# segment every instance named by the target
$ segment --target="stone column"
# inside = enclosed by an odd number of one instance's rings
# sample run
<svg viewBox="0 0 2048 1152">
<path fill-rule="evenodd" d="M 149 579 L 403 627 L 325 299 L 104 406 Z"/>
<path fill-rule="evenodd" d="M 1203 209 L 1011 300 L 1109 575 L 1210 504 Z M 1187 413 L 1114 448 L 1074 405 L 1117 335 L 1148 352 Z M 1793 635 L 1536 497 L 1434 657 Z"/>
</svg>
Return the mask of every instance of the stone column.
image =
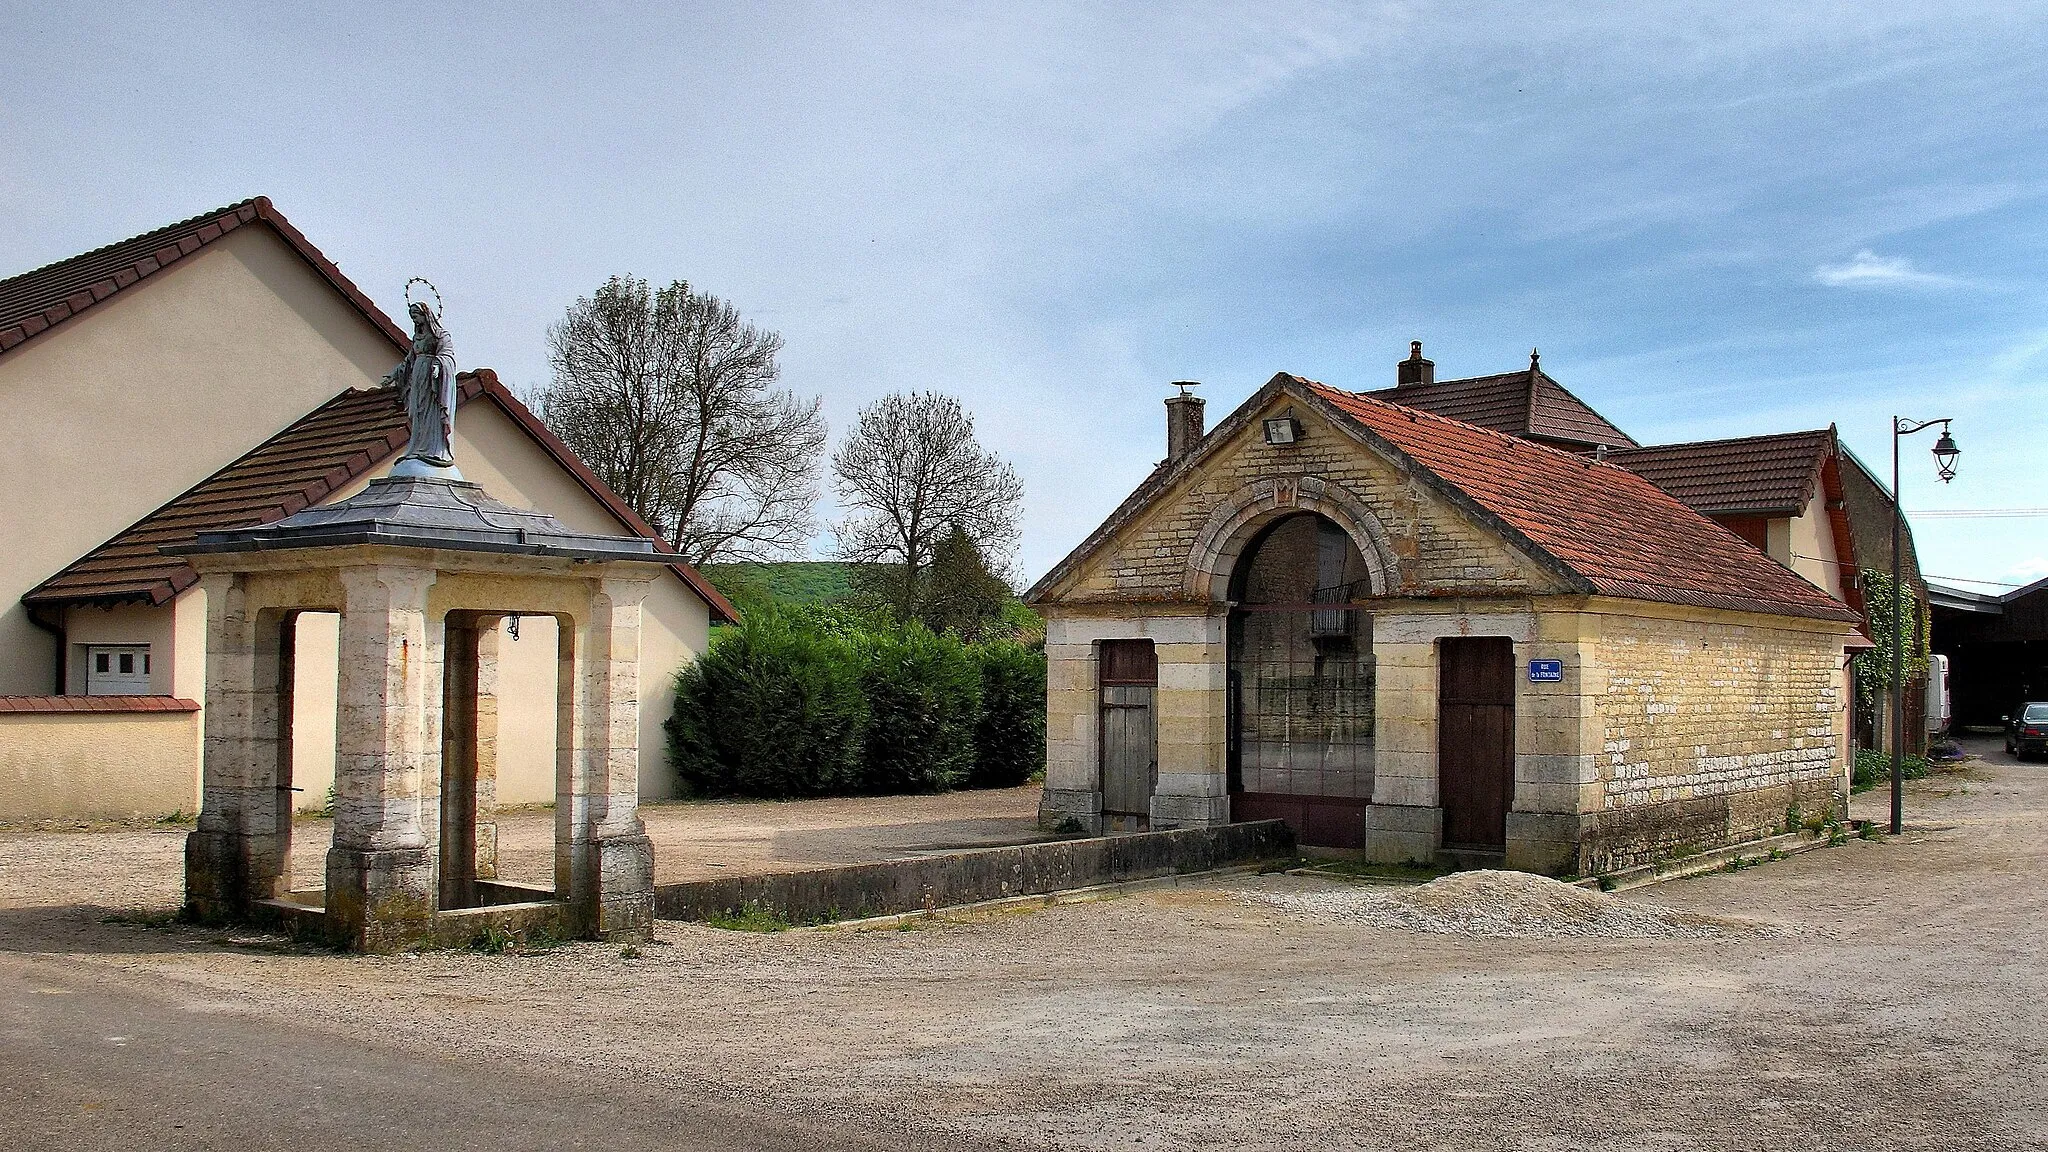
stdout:
<svg viewBox="0 0 2048 1152">
<path fill-rule="evenodd" d="M 280 685 L 289 675 L 281 639 L 289 620 L 282 611 L 259 611 L 250 604 L 245 574 L 213 574 L 202 578 L 207 604 L 207 673 L 201 807 L 197 829 L 186 838 L 186 906 L 194 917 L 211 922 L 245 917 L 254 901 L 286 895 L 291 807 L 288 772 L 281 773 L 281 760 L 289 756 L 289 714 L 280 695 Z"/>
<path fill-rule="evenodd" d="M 567 699 L 558 721 L 559 745 L 556 864 L 557 897 L 569 902 L 571 926 L 577 935 L 626 940 L 645 939 L 651 931 L 653 915 L 653 852 L 638 814 L 640 651 L 642 603 L 651 585 L 649 577 L 612 576 L 596 581 L 586 618 L 574 621 L 573 646 L 565 646 L 560 688 Z"/>
<path fill-rule="evenodd" d="M 431 644 L 425 602 L 436 573 L 428 569 L 380 566 L 342 570 L 345 604 L 340 624 L 335 822 L 326 871 L 326 915 L 337 943 L 365 951 L 390 951 L 427 935 L 436 906 L 438 773 L 441 736 L 438 646 Z"/>
<path fill-rule="evenodd" d="M 1090 835 L 1101 833 L 1102 794 L 1098 769 L 1099 718 L 1097 654 L 1087 619 L 1048 618 L 1045 650 L 1048 664 L 1046 772 L 1039 813 L 1039 824 L 1051 831 L 1071 819 Z"/>
<path fill-rule="evenodd" d="M 1150 807 L 1150 825 L 1153 830 L 1223 826 L 1231 821 L 1227 768 L 1228 713 L 1226 640 L 1228 616 L 1221 615 L 1161 617 L 1146 621 L 1146 632 L 1154 638 L 1159 680 L 1155 694 L 1158 733 L 1158 774 Z"/>
<path fill-rule="evenodd" d="M 475 719 L 474 805 L 473 810 L 475 843 L 474 876 L 481 881 L 497 879 L 496 764 L 498 741 L 498 690 L 500 649 L 504 635 L 504 618 L 492 617 L 480 624 L 476 636 L 477 652 Z"/>
</svg>

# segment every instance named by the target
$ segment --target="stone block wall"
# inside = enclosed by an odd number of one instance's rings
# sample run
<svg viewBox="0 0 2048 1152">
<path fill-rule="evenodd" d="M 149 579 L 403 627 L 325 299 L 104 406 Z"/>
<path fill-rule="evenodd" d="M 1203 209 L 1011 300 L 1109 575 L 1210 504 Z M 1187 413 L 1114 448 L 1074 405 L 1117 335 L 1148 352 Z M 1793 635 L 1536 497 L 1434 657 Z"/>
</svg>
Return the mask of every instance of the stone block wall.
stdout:
<svg viewBox="0 0 2048 1152">
<path fill-rule="evenodd" d="M 1152 639 L 1158 663 L 1159 683 L 1155 694 L 1158 770 L 1151 815 L 1152 829 L 1215 826 L 1229 822 L 1225 756 L 1226 728 L 1225 616 L 1206 612 L 1106 617 L 1050 610 L 1047 623 L 1048 704 L 1046 788 L 1040 820 L 1053 826 L 1070 815 L 1091 833 L 1100 832 L 1101 799 L 1097 668 L 1099 642 L 1108 639 Z"/>
<path fill-rule="evenodd" d="M 1594 698 L 1594 716 L 1599 724 L 1598 793 L 1585 808 L 1580 870 L 1590 873 L 1651 863 L 1780 831 L 1789 805 L 1809 814 L 1826 810 L 1847 787 L 1843 732 L 1845 696 L 1840 637 L 1820 626 L 1808 631 L 1795 622 L 1717 614 L 1711 622 L 1672 614 L 1603 614 L 1586 650 L 1606 690 Z"/>
</svg>

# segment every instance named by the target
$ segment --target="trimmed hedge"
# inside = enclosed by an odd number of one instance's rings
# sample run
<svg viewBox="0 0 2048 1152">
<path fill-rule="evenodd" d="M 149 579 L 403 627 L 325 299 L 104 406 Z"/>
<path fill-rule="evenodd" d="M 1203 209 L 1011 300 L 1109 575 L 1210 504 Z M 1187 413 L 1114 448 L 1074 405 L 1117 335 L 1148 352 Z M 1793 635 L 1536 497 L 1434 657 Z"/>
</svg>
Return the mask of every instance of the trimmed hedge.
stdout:
<svg viewBox="0 0 2048 1152">
<path fill-rule="evenodd" d="M 868 724 L 857 654 L 845 639 L 801 626 L 799 622 L 773 612 L 757 612 L 718 639 L 701 659 L 678 675 L 675 713 L 665 722 L 671 761 L 690 794 L 783 797 L 841 794 L 858 788 L 862 771 L 862 743 Z"/>
<path fill-rule="evenodd" d="M 996 788 L 1022 785 L 1045 767 L 1045 750 L 1047 661 L 1043 653 L 1015 641 L 999 640 L 976 645 L 973 651 L 979 666 L 981 710 L 975 730 L 975 760 L 967 786 L 977 788 Z"/>
<path fill-rule="evenodd" d="M 863 613 L 765 609 L 750 612 L 739 626 L 721 631 L 701 660 L 678 675 L 676 711 L 666 723 L 670 759 L 686 792 L 697 796 L 793 797 L 940 791 L 961 787 L 1001 787 L 1022 784 L 1044 765 L 1045 662 L 1043 654 L 1009 639 L 968 645 L 956 636 Z"/>
<path fill-rule="evenodd" d="M 975 761 L 975 728 L 980 709 L 980 683 L 977 669 L 964 644 L 952 635 L 934 633 L 915 622 L 906 626 L 872 634 L 862 642 L 862 684 L 868 710 L 862 790 L 877 793 L 944 791 L 966 783 Z"/>
</svg>

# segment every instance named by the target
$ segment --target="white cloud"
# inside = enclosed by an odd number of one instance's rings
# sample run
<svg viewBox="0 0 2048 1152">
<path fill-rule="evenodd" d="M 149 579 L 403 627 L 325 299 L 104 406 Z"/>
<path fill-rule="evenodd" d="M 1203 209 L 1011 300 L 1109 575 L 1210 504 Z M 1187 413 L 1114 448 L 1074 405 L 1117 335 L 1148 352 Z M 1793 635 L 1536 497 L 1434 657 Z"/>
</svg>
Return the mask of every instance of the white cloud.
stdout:
<svg viewBox="0 0 2048 1152">
<path fill-rule="evenodd" d="M 1955 278 L 1915 269 L 1910 259 L 1903 257 L 1882 257 L 1867 248 L 1858 252 L 1846 263 L 1819 266 L 1815 269 L 1814 278 L 1825 285 L 1836 287 L 1878 287 L 1895 286 L 1950 287 L 1962 283 Z"/>
</svg>

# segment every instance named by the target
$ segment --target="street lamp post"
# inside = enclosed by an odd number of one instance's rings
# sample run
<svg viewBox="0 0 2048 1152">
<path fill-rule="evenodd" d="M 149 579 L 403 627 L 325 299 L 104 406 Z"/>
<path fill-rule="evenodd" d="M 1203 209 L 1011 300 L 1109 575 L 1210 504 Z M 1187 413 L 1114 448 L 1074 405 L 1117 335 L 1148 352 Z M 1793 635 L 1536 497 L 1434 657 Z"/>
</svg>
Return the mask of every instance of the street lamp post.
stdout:
<svg viewBox="0 0 2048 1152">
<path fill-rule="evenodd" d="M 1902 569 L 1902 542 L 1904 519 L 1900 489 L 1900 442 L 1902 438 L 1938 424 L 1943 428 L 1933 452 L 1936 459 L 1938 477 L 1945 484 L 1953 479 L 1959 450 L 1950 434 L 1950 417 L 1917 422 L 1894 416 L 1893 420 L 1892 491 L 1894 510 L 1891 545 L 1893 602 L 1892 629 L 1892 709 L 1891 834 L 1898 835 L 1903 828 L 1903 771 L 1905 716 L 1905 687 L 1903 678 L 1905 638 L 1901 631 L 1904 620 L 1904 595 Z"/>
</svg>

